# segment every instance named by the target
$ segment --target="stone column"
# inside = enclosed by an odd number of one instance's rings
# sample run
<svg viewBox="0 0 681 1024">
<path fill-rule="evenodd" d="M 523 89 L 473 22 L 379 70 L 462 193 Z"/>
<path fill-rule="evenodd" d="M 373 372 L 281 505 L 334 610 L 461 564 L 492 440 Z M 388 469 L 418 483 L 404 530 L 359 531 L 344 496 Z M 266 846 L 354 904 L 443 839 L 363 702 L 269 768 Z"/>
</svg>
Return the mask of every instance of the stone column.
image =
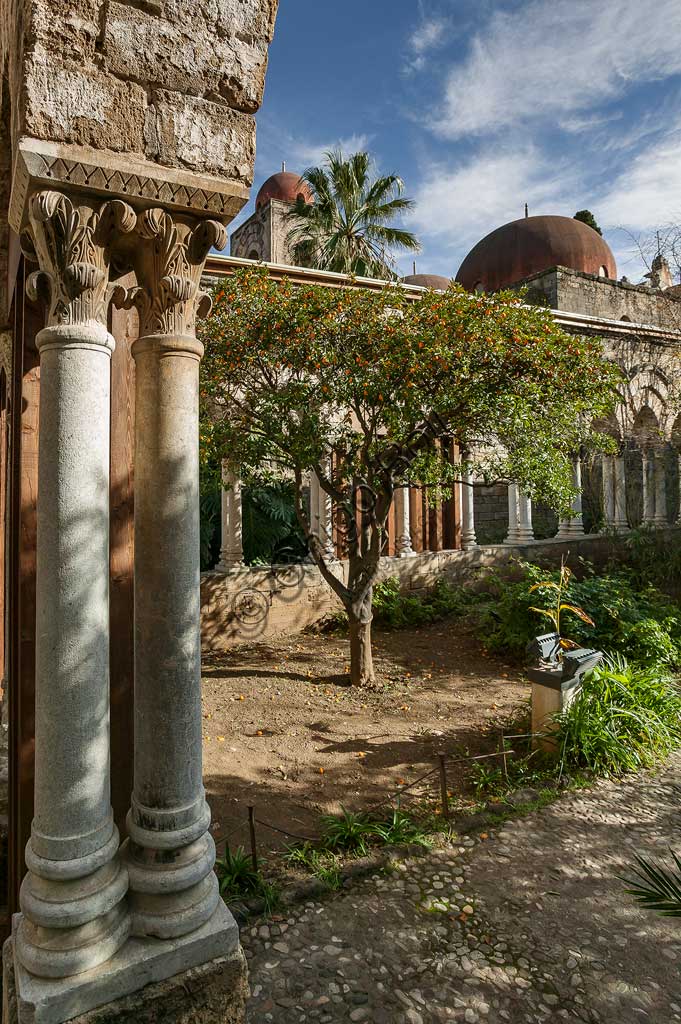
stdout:
<svg viewBox="0 0 681 1024">
<path fill-rule="evenodd" d="M 623 456 L 617 456 L 612 461 L 613 483 L 613 527 L 617 530 L 627 530 L 629 527 L 626 506 L 626 487 L 625 460 Z"/>
<path fill-rule="evenodd" d="M 333 534 L 333 506 L 332 497 L 326 493 L 317 477 L 317 486 L 316 490 L 317 506 L 318 539 L 322 545 L 326 562 L 333 561 L 337 558 Z M 328 478 L 331 470 L 330 460 L 326 459 L 321 464 L 322 474 Z"/>
<path fill-rule="evenodd" d="M 610 456 L 604 456 L 601 458 L 602 478 L 603 504 L 604 524 L 606 529 L 611 529 L 615 528 L 615 504 L 614 481 L 614 459 Z"/>
<path fill-rule="evenodd" d="M 221 543 L 220 560 L 216 569 L 223 571 L 229 571 L 243 566 L 242 523 L 242 503 L 241 482 L 239 478 L 227 468 L 227 463 L 223 461 L 222 468 L 221 521 Z"/>
<path fill-rule="evenodd" d="M 397 525 L 395 548 L 398 557 L 409 557 L 415 554 L 412 545 L 410 525 L 410 487 L 399 487 L 395 492 L 396 520 Z"/>
<path fill-rule="evenodd" d="M 508 499 L 509 521 L 508 532 L 503 544 L 516 545 L 520 543 L 519 524 L 519 492 L 517 484 L 513 483 L 508 483 Z"/>
<path fill-rule="evenodd" d="M 654 524 L 658 526 L 666 526 L 668 523 L 667 516 L 666 493 L 666 462 L 664 452 L 659 452 L 654 455 L 654 478 L 655 482 L 654 503 Z"/>
<path fill-rule="evenodd" d="M 654 516 L 654 467 L 648 450 L 641 451 L 642 468 L 642 525 L 647 525 L 653 522 Z"/>
<path fill-rule="evenodd" d="M 141 287 L 115 298 L 123 305 L 136 304 L 140 317 L 140 337 L 132 346 L 136 368 L 135 508 L 135 739 L 134 784 L 125 852 L 130 878 L 130 903 L 134 935 L 172 939 L 191 934 L 209 921 L 225 933 L 225 947 L 235 948 L 234 921 L 221 903 L 214 871 L 215 845 L 209 832 L 210 816 L 202 781 L 199 518 L 198 384 L 202 346 L 195 335 L 195 316 L 208 313 L 211 301 L 199 291 L 200 276 L 208 249 L 225 241 L 225 229 L 219 223 L 151 208 L 139 215 L 135 270 Z M 216 955 L 205 941 L 201 961 Z"/>
<path fill-rule="evenodd" d="M 29 291 L 49 302 L 48 325 L 36 336 L 41 368 L 37 562 L 35 773 L 35 806 L 31 834 L 26 850 L 27 873 L 20 894 L 22 914 L 15 933 L 15 951 L 20 965 L 41 978 L 63 979 L 98 966 L 114 955 L 129 935 L 130 920 L 125 901 L 129 877 L 118 856 L 119 839 L 110 804 L 109 689 L 109 467 L 110 361 L 115 342 L 105 327 L 109 276 L 109 242 L 114 231 L 129 231 L 136 221 L 132 209 L 120 201 L 74 200 L 55 190 L 36 193 L 29 201 L 29 233 L 23 240 L 27 253 L 38 260 L 40 270 L 29 278 Z M 24 979 L 16 978 L 23 1001 L 32 1002 Z"/>
<path fill-rule="evenodd" d="M 573 461 L 573 487 L 577 489 L 572 500 L 572 513 L 569 518 L 560 521 L 557 538 L 566 540 L 583 536 L 584 530 L 582 516 L 582 484 L 581 461 L 577 456 Z"/>
<path fill-rule="evenodd" d="M 519 513 L 518 528 L 520 543 L 526 544 L 534 541 L 534 536 L 532 520 L 532 503 L 530 497 L 519 490 L 518 495 L 518 509 Z"/>
<path fill-rule="evenodd" d="M 465 550 L 477 546 L 477 539 L 475 529 L 474 496 L 473 477 L 472 472 L 468 469 L 464 469 L 462 480 L 462 548 Z"/>
</svg>

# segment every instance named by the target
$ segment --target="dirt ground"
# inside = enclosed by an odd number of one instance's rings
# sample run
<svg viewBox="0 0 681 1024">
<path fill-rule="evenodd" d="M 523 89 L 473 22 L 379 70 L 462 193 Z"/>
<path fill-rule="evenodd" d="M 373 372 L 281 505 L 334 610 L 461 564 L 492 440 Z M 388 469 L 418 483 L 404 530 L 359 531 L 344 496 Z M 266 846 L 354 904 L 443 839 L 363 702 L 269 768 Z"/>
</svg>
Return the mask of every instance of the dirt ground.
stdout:
<svg viewBox="0 0 681 1024">
<path fill-rule="evenodd" d="M 213 813 L 215 840 L 228 836 L 231 846 L 248 843 L 247 807 L 254 805 L 256 818 L 302 837 L 315 836 L 319 813 L 367 809 L 434 766 L 440 749 L 454 755 L 475 754 L 500 749 L 500 721 L 507 721 L 527 708 L 529 685 L 519 669 L 487 653 L 463 622 L 442 622 L 408 631 L 374 631 L 374 664 L 385 688 L 371 693 L 347 685 L 348 647 L 343 634 L 304 634 L 272 644 L 251 644 L 205 660 L 203 676 L 204 782 Z M 275 848 L 291 839 L 258 825 L 258 846 Z M 457 793 L 463 782 L 463 769 L 455 769 L 448 785 Z"/>
</svg>

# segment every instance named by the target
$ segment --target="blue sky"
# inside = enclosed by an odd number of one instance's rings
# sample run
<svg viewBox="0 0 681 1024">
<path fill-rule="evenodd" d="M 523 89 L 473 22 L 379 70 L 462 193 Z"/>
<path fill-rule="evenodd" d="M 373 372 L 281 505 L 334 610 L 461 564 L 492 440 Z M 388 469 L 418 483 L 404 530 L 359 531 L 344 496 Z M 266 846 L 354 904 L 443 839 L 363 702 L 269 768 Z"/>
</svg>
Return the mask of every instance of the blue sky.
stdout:
<svg viewBox="0 0 681 1024">
<path fill-rule="evenodd" d="M 681 0 L 346 0 L 341 4 L 327 0 L 281 0 L 263 104 L 258 116 L 258 144 L 254 190 L 285 161 L 289 170 L 302 171 L 338 143 L 348 152 L 365 147 L 375 156 L 380 171 L 399 173 L 417 206 L 408 223 L 423 243 L 417 270 L 453 276 L 471 245 L 495 227 L 522 215 L 526 200 L 532 214 L 571 214 L 586 206 L 593 211 L 615 253 L 620 274 L 638 281 L 645 270 L 633 240 L 681 219 Z M 403 274 L 411 271 L 411 256 L 399 261 Z M 252 212 L 252 200 L 235 225 Z"/>
</svg>

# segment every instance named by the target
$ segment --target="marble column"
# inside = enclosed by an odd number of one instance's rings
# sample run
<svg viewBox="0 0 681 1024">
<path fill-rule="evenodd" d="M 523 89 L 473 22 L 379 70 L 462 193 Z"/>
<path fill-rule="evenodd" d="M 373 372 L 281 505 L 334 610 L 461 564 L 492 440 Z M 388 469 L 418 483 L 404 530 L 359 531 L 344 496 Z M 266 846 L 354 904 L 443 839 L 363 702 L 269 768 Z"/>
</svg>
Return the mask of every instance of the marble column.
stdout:
<svg viewBox="0 0 681 1024">
<path fill-rule="evenodd" d="M 519 490 L 518 497 L 518 510 L 519 514 L 518 529 L 521 543 L 530 543 L 534 541 L 534 536 L 532 520 L 532 503 L 529 496 Z"/>
<path fill-rule="evenodd" d="M 509 521 L 508 530 L 504 543 L 508 545 L 518 545 L 521 541 L 519 531 L 519 492 L 517 484 L 513 483 L 508 483 L 508 517 Z"/>
<path fill-rule="evenodd" d="M 474 495 L 473 477 L 472 472 L 468 469 L 464 469 L 462 480 L 462 548 L 466 550 L 477 546 L 477 540 L 475 528 Z"/>
<path fill-rule="evenodd" d="M 135 739 L 134 782 L 125 853 L 130 879 L 130 903 L 134 935 L 173 939 L 193 933 L 222 910 L 225 933 L 235 924 L 220 901 L 214 866 L 215 846 L 209 831 L 210 816 L 202 781 L 198 402 L 199 364 L 203 349 L 195 334 L 195 316 L 208 313 L 211 301 L 199 291 L 200 276 L 209 248 L 225 241 L 225 228 L 216 222 L 150 208 L 138 216 L 136 270 L 140 287 L 117 299 L 122 305 L 136 304 L 140 317 L 140 338 L 131 346 L 136 368 L 135 479 Z"/>
<path fill-rule="evenodd" d="M 612 456 L 604 456 L 601 458 L 602 480 L 603 508 L 603 520 L 605 529 L 615 529 L 615 499 L 614 476 L 614 460 Z"/>
<path fill-rule="evenodd" d="M 584 532 L 582 513 L 582 483 L 581 460 L 577 457 L 573 460 L 572 475 L 572 482 L 576 492 L 573 496 L 570 516 L 559 523 L 559 528 L 556 538 L 566 540 L 583 536 Z"/>
<path fill-rule="evenodd" d="M 39 262 L 40 270 L 29 278 L 29 292 L 49 303 L 47 325 L 37 336 L 41 374 L 36 598 L 35 803 L 31 834 L 26 850 L 27 873 L 19 895 L 22 913 L 15 934 L 15 952 L 21 966 L 42 979 L 65 979 L 101 965 L 115 954 L 130 934 L 130 919 L 125 902 L 128 874 L 118 855 L 119 838 L 110 804 L 109 680 L 109 474 L 110 366 L 114 340 L 105 327 L 109 278 L 109 242 L 116 233 L 130 231 L 136 222 L 132 209 L 123 203 L 71 199 L 58 191 L 44 191 L 29 199 L 30 232 L 23 240 L 26 253 Z"/>
<path fill-rule="evenodd" d="M 666 488 L 666 461 L 664 452 L 658 452 L 654 454 L 654 479 L 655 483 L 654 502 L 654 524 L 661 527 L 667 526 L 668 522 L 667 517 Z"/>
<path fill-rule="evenodd" d="M 409 557 L 415 554 L 412 545 L 410 523 L 410 487 L 399 487 L 395 493 L 396 519 L 396 534 L 395 549 L 398 557 Z"/>
<path fill-rule="evenodd" d="M 227 468 L 227 464 L 223 461 L 222 470 L 221 521 L 221 543 L 220 560 L 216 569 L 223 571 L 229 571 L 243 566 L 242 517 L 242 501 L 241 482 L 239 478 Z"/>
<path fill-rule="evenodd" d="M 654 463 L 648 450 L 641 451 L 642 468 L 642 525 L 650 525 L 654 519 L 654 496 L 655 492 L 654 473 Z"/>
<path fill-rule="evenodd" d="M 612 461 L 613 485 L 613 527 L 617 530 L 627 530 L 629 526 L 627 515 L 626 500 L 626 484 L 625 461 L 624 456 L 617 456 Z"/>
<path fill-rule="evenodd" d="M 323 488 L 317 479 L 317 511 L 318 537 L 323 549 L 325 560 L 328 562 L 336 560 L 336 553 L 333 535 L 333 504 L 331 496 Z M 330 462 L 327 458 L 322 464 L 321 469 L 323 475 L 328 479 L 331 470 Z"/>
</svg>

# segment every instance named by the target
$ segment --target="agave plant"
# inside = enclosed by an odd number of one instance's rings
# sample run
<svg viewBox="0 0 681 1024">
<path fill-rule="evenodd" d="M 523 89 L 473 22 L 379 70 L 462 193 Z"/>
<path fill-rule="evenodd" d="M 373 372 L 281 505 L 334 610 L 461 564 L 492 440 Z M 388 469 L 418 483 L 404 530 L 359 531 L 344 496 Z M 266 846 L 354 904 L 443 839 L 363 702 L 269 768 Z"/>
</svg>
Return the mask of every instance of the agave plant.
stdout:
<svg viewBox="0 0 681 1024">
<path fill-rule="evenodd" d="M 636 857 L 637 868 L 632 868 L 633 878 L 621 877 L 628 887 L 625 891 L 630 895 L 643 907 L 669 917 L 681 917 L 681 859 L 676 853 L 672 852 L 675 870 L 638 855 Z"/>
<path fill-rule="evenodd" d="M 563 612 L 569 612 L 574 614 L 585 623 L 591 626 L 596 626 L 592 618 L 580 607 L 565 600 L 565 596 L 573 573 L 562 558 L 561 563 L 559 583 L 549 580 L 536 583 L 530 589 L 530 593 L 540 589 L 547 588 L 553 590 L 556 595 L 554 606 L 548 609 L 531 606 L 530 610 L 549 619 L 552 623 L 555 631 L 560 637 L 560 645 L 565 650 L 580 648 L 580 644 L 561 635 L 561 617 Z"/>
</svg>

